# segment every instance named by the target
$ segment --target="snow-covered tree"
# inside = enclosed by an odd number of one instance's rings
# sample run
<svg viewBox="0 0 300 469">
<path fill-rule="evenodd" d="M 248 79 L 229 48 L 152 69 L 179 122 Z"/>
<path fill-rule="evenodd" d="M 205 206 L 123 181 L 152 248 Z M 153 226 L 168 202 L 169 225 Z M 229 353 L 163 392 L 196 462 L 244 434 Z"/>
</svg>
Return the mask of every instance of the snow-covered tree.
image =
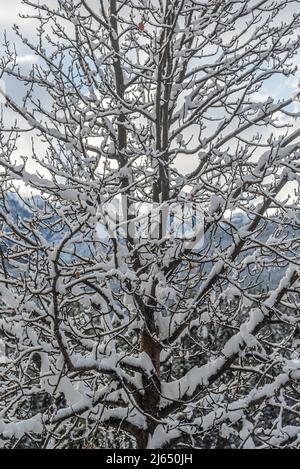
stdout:
<svg viewBox="0 0 300 469">
<path fill-rule="evenodd" d="M 30 37 L 15 25 L 15 42 L 6 34 L 2 49 L 0 71 L 3 102 L 0 139 L 0 443 L 6 448 L 30 441 L 35 447 L 61 448 L 114 445 L 144 448 L 226 446 L 245 448 L 299 446 L 300 361 L 298 357 L 300 238 L 299 223 L 300 131 L 296 126 L 298 93 L 286 85 L 296 78 L 296 54 L 299 46 L 300 2 L 295 0 L 47 0 L 24 0 L 33 29 Z M 197 209 L 190 225 L 196 241 L 179 216 L 173 227 L 177 207 Z M 31 68 L 19 58 L 19 46 L 33 56 Z M 32 145 L 21 145 L 26 135 L 31 137 Z"/>
</svg>

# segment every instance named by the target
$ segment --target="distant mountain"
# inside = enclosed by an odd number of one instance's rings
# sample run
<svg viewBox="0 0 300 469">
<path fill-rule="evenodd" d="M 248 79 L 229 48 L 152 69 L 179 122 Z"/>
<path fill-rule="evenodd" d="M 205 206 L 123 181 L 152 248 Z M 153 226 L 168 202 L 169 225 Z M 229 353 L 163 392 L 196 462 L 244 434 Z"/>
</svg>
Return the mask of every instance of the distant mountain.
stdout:
<svg viewBox="0 0 300 469">
<path fill-rule="evenodd" d="M 204 239 L 204 246 L 208 246 L 208 243 L 211 243 L 210 253 L 218 251 L 222 254 L 232 243 L 232 233 L 236 234 L 244 228 L 250 221 L 246 214 L 239 212 L 235 212 L 228 221 L 235 227 L 233 232 L 231 227 L 226 222 L 222 223 L 218 229 L 207 233 Z M 28 222 L 36 216 L 26 204 L 26 200 L 22 201 L 17 195 L 11 193 L 7 195 L 7 201 L 11 217 L 16 224 L 20 224 L 23 222 Z M 253 265 L 249 269 L 248 274 L 243 281 L 244 285 L 251 284 L 256 277 L 263 282 L 268 282 L 269 285 L 276 286 L 284 274 L 285 269 L 275 266 L 265 270 L 260 277 L 255 270 L 257 266 Z M 54 245 L 62 238 L 67 229 L 63 229 L 56 234 L 46 227 L 42 230 L 42 234 L 49 244 Z M 262 232 L 256 234 L 261 242 L 266 242 L 272 235 L 276 229 L 275 223 L 269 222 Z M 46 212 L 45 204 L 42 198 L 38 196 L 34 196 L 30 201 L 30 205 L 34 204 L 38 208 Z M 77 244 L 76 249 L 81 255 L 90 256 L 89 248 L 83 244 Z M 292 237 L 300 235 L 296 232 L 292 233 L 290 229 L 286 228 L 285 236 Z M 100 232 L 103 237 L 103 229 L 99 226 L 98 234 Z M 208 264 L 205 270 L 208 271 L 213 267 Z M 252 253 L 248 250 L 247 255 Z M 0 230 L 1 229 L 1 220 L 0 222 Z M 45 225 L 48 223 L 45 220 Z"/>
</svg>

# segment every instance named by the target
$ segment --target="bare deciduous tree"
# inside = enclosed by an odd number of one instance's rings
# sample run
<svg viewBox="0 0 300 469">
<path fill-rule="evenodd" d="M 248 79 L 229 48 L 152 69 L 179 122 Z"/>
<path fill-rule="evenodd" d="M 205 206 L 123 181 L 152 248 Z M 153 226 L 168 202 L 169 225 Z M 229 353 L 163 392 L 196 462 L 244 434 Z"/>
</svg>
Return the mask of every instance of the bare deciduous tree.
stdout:
<svg viewBox="0 0 300 469">
<path fill-rule="evenodd" d="M 20 65 L 16 46 L 6 37 L 1 62 L 1 78 L 7 85 L 1 128 L 0 179 L 0 349 L 0 440 L 6 448 L 29 438 L 38 448 L 84 447 L 90 441 L 96 448 L 105 445 L 104 427 L 125 438 L 114 445 L 135 445 L 140 448 L 192 446 L 277 447 L 298 445 L 300 363 L 297 352 L 299 313 L 299 131 L 295 126 L 297 94 L 275 93 L 296 71 L 294 58 L 299 46 L 300 2 L 295 0 L 200 1 L 196 0 L 72 0 L 24 1 L 33 25 L 38 25 L 32 39 L 24 36 L 20 27 L 14 27 L 17 38 L 36 59 L 29 70 Z M 183 236 L 170 236 L 170 206 L 196 206 L 202 213 L 203 223 L 196 217 L 197 244 Z M 140 223 L 154 214 L 155 225 L 141 232 Z M 20 138 L 25 134 L 32 136 L 32 149 L 22 148 Z M 115 209 L 118 218 L 114 227 L 108 221 Z M 7 114 L 16 116 L 15 125 L 8 125 Z M 13 82 L 17 93 L 8 91 Z M 146 205 L 152 206 L 146 218 Z"/>
</svg>

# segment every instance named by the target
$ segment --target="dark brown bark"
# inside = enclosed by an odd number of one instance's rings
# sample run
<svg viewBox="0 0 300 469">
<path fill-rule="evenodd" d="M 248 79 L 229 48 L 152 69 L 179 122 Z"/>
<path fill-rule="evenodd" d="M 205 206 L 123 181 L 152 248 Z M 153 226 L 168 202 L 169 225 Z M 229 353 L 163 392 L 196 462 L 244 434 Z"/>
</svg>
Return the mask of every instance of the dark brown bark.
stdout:
<svg viewBox="0 0 300 469">
<path fill-rule="evenodd" d="M 142 380 L 143 384 L 144 394 L 141 400 L 141 406 L 143 411 L 146 415 L 147 426 L 147 430 L 137 441 L 138 448 L 146 448 L 150 437 L 154 432 L 157 425 L 157 420 L 159 412 L 160 394 L 161 389 L 160 380 L 160 353 L 161 349 L 159 345 L 150 334 L 146 327 L 141 333 L 140 346 L 140 350 L 146 353 L 150 358 L 154 367 L 155 371 L 148 376 L 144 375 Z"/>
</svg>

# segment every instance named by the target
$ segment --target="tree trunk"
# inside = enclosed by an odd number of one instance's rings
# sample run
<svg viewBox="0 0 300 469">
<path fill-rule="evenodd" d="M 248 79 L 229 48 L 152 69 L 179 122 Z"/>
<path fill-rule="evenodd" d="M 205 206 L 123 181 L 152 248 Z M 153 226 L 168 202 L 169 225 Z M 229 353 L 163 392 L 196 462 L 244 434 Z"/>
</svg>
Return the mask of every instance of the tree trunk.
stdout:
<svg viewBox="0 0 300 469">
<path fill-rule="evenodd" d="M 159 408 L 161 387 L 160 382 L 160 345 L 151 336 L 145 326 L 142 332 L 140 343 L 140 347 L 141 351 L 147 353 L 151 360 L 155 370 L 150 376 L 143 376 L 143 382 L 144 394 L 142 398 L 141 405 L 143 411 L 146 415 L 147 425 L 147 429 L 140 438 L 137 439 L 138 448 L 146 449 L 150 438 L 154 432 L 157 425 L 156 419 L 158 418 L 158 414 Z"/>
</svg>

